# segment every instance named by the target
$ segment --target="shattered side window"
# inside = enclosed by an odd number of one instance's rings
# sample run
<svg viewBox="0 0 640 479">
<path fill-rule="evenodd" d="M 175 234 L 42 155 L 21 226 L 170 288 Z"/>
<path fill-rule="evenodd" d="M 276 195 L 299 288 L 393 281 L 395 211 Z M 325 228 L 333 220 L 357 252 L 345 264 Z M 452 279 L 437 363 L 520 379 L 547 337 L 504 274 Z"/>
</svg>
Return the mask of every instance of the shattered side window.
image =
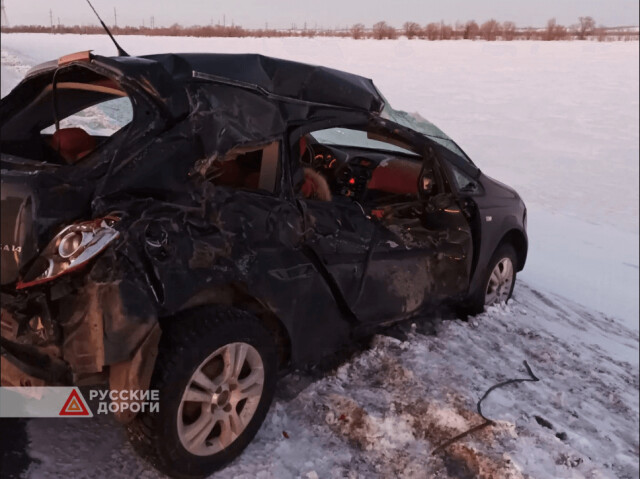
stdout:
<svg viewBox="0 0 640 479">
<path fill-rule="evenodd" d="M 240 189 L 260 190 L 272 193 L 276 193 L 277 179 L 279 170 L 280 142 L 273 142 L 266 145 L 258 146 L 241 147 L 233 149 L 221 158 L 216 158 L 207 168 L 204 173 L 205 178 L 216 185 Z"/>
<path fill-rule="evenodd" d="M 60 128 L 81 128 L 91 135 L 102 136 L 110 136 L 129 124 L 133 118 L 133 108 L 128 97 L 122 97 L 103 102 L 80 111 L 60 121 Z M 55 125 L 51 125 L 41 131 L 42 134 L 51 134 L 55 133 Z"/>
<path fill-rule="evenodd" d="M 4 118 L 0 134 L 2 148 L 2 152 L 23 158 L 55 164 L 76 164 L 104 146 L 115 134 L 124 129 L 134 120 L 134 109 L 128 94 L 117 81 L 83 68 L 71 68 L 62 72 L 58 82 L 53 82 L 54 78 L 45 78 L 47 82 L 34 88 L 24 87 L 24 98 L 8 118 Z"/>
</svg>

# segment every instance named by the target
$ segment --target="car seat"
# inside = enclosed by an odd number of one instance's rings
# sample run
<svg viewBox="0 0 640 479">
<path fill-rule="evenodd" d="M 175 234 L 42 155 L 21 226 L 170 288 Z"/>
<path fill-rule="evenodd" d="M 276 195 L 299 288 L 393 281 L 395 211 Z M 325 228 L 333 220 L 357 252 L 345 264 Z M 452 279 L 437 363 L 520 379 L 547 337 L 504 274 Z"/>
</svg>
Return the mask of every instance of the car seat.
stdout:
<svg viewBox="0 0 640 479">
<path fill-rule="evenodd" d="M 64 128 L 56 130 L 51 139 L 51 147 L 69 164 L 73 164 L 91 152 L 96 146 L 96 139 L 81 128 Z"/>
<path fill-rule="evenodd" d="M 370 190 L 379 190 L 387 193 L 413 195 L 417 195 L 418 191 L 418 179 L 420 175 L 421 167 L 419 163 L 396 159 L 382 164 L 375 169 L 369 182 L 367 188 Z"/>
</svg>

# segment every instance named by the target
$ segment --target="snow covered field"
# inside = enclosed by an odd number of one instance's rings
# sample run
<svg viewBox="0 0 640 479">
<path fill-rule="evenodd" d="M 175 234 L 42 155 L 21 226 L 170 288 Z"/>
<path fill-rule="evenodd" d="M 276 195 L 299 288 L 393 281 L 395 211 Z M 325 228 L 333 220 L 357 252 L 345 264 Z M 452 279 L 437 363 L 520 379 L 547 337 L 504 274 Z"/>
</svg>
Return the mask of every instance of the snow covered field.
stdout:
<svg viewBox="0 0 640 479">
<path fill-rule="evenodd" d="M 516 188 L 528 205 L 531 251 L 523 278 L 532 284 L 558 292 L 606 314 L 625 320 L 628 326 L 638 331 L 638 203 L 639 141 L 638 43 L 528 42 L 451 42 L 350 40 L 333 38 L 223 39 L 128 37 L 119 39 L 130 55 L 164 52 L 253 52 L 337 68 L 370 77 L 395 108 L 418 112 L 452 136 L 484 172 Z M 11 34 L 2 37 L 2 95 L 6 94 L 25 72 L 25 67 L 83 49 L 93 49 L 98 54 L 113 55 L 116 51 L 106 36 Z"/>
<path fill-rule="evenodd" d="M 552 42 L 446 42 L 321 39 L 218 39 L 122 37 L 119 42 L 132 54 L 177 51 L 255 52 L 334 67 L 370 77 L 394 107 L 422 114 L 454 138 L 484 172 L 518 189 L 528 206 L 530 249 L 526 270 L 519 276 L 514 300 L 507 308 L 495 308 L 470 322 L 446 321 L 437 324 L 435 335 L 424 335 L 420 324 L 401 341 L 384 336 L 375 337 L 373 346 L 322 378 L 307 374 L 294 374 L 283 381 L 282 390 L 254 444 L 219 477 L 477 477 L 627 477 L 638 477 L 638 264 L 639 79 L 638 74 L 638 43 Z M 28 426 L 31 456 L 41 462 L 31 465 L 30 477 L 111 476 L 156 476 L 128 447 L 121 430 L 105 419 L 98 421 L 31 421 Z M 74 51 L 89 49 L 108 56 L 116 51 L 105 36 L 2 35 L 2 93 L 3 97 L 31 65 Z M 444 440 L 481 421 L 474 404 L 488 387 L 505 378 L 526 376 L 521 363 L 526 358 L 542 381 L 496 390 L 484 404 L 485 414 L 501 422 L 431 457 L 430 452 Z M 538 424 L 536 414 L 553 424 L 553 430 Z"/>
</svg>

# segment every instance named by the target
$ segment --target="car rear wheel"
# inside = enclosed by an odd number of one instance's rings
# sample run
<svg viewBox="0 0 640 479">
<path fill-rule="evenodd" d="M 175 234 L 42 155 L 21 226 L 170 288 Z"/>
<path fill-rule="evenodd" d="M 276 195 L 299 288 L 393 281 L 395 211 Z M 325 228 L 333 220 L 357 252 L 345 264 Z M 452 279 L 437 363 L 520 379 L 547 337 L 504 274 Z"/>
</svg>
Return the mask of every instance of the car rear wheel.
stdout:
<svg viewBox="0 0 640 479">
<path fill-rule="evenodd" d="M 201 308 L 185 317 L 175 318 L 164 328 L 158 357 L 150 389 L 158 389 L 159 412 L 139 414 L 128 427 L 129 437 L 135 449 L 161 471 L 173 477 L 193 478 L 206 476 L 223 467 L 240 454 L 258 431 L 270 406 L 275 389 L 277 366 L 276 346 L 269 331 L 254 317 L 248 313 L 233 309 Z"/>
</svg>

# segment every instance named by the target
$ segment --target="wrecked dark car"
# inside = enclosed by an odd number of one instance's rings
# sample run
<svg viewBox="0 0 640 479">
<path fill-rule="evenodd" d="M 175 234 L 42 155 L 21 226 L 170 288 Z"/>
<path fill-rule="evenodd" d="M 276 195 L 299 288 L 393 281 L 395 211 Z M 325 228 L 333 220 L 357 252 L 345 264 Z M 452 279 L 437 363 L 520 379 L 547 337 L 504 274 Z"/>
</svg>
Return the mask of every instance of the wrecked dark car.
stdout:
<svg viewBox="0 0 640 479">
<path fill-rule="evenodd" d="M 159 390 L 159 412 L 118 411 L 135 446 L 158 468 L 175 477 L 198 477 L 216 470 L 235 458 L 256 434 L 271 404 L 279 373 L 321 359 L 386 324 L 423 315 L 435 305 L 447 302 L 477 313 L 489 304 L 508 301 L 527 254 L 526 209 L 517 192 L 483 174 L 452 139 L 421 117 L 393 110 L 370 80 L 340 71 L 251 54 L 167 54 L 138 57 L 105 57 L 83 52 L 35 67 L 0 104 L 2 187 L 2 385 L 107 385 L 112 390 Z"/>
</svg>

